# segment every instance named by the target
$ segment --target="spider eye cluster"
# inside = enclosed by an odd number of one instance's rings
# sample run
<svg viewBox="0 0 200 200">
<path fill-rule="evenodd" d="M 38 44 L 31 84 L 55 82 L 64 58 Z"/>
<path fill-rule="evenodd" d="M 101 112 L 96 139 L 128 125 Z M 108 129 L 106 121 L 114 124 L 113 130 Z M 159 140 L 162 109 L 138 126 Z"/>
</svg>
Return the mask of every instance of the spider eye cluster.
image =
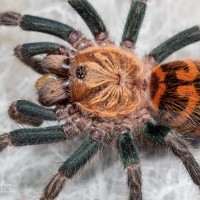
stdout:
<svg viewBox="0 0 200 200">
<path fill-rule="evenodd" d="M 77 78 L 82 79 L 84 79 L 86 75 L 86 67 L 84 66 L 79 66 L 76 71 L 76 74 Z"/>
</svg>

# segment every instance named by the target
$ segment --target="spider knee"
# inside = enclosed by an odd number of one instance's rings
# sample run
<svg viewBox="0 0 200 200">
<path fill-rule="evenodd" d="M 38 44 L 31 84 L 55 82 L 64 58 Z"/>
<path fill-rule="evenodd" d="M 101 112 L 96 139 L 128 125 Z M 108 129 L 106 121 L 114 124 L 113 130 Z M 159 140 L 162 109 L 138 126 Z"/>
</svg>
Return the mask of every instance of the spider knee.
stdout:
<svg viewBox="0 0 200 200">
<path fill-rule="evenodd" d="M 102 141 L 104 137 L 104 135 L 105 135 L 103 130 L 100 130 L 96 128 L 91 128 L 89 131 L 89 133 L 90 137 L 97 141 Z"/>
<path fill-rule="evenodd" d="M 68 39 L 68 41 L 75 49 L 82 50 L 86 49 L 90 47 L 94 46 L 94 45 L 91 40 L 90 40 L 83 36 L 83 34 L 79 31 L 75 31 L 77 30 L 73 31 L 70 35 Z"/>
</svg>

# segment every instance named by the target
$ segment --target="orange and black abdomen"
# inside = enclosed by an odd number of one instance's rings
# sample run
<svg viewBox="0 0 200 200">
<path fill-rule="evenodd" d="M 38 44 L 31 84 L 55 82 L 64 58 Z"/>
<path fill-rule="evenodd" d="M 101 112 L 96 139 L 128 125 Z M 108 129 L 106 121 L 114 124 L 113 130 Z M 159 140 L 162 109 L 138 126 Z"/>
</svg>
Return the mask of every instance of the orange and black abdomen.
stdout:
<svg viewBox="0 0 200 200">
<path fill-rule="evenodd" d="M 181 132 L 195 132 L 200 134 L 200 130 L 198 130 L 198 126 L 200 123 L 200 65 L 200 61 L 186 60 L 180 60 L 161 65 L 155 68 L 151 76 L 150 87 L 150 96 L 154 111 L 153 117 L 161 123 L 171 127 L 175 128 Z"/>
</svg>

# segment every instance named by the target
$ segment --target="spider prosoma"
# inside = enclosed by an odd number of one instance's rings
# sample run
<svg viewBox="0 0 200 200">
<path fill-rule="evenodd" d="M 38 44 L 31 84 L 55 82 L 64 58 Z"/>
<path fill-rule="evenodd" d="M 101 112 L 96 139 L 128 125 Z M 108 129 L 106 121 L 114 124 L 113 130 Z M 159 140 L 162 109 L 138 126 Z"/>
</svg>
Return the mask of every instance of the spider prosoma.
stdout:
<svg viewBox="0 0 200 200">
<path fill-rule="evenodd" d="M 149 140 L 153 141 L 169 148 L 177 156 L 181 159 L 195 184 L 199 185 L 199 167 L 191 154 L 188 150 L 187 145 L 179 134 L 193 132 L 199 133 L 198 127 L 199 117 L 199 61 L 185 60 L 176 61 L 165 64 L 160 64 L 165 58 L 180 48 L 199 40 L 199 27 L 195 26 L 178 34 L 157 47 L 141 60 L 133 53 L 138 34 L 146 10 L 146 1 L 133 1 L 127 20 L 120 47 L 116 47 L 109 37 L 104 24 L 97 13 L 87 1 L 68 0 L 69 2 L 82 17 L 89 27 L 95 38 L 95 42 L 86 39 L 82 34 L 71 27 L 50 20 L 12 12 L 1 13 L 0 24 L 20 26 L 24 30 L 38 31 L 55 35 L 69 42 L 74 48 L 73 50 L 61 45 L 53 43 L 38 43 L 24 44 L 16 47 L 15 54 L 19 59 L 40 73 L 45 74 L 36 84 L 40 103 L 46 106 L 55 106 L 55 109 L 48 109 L 23 100 L 18 101 L 12 104 L 9 110 L 10 117 L 19 123 L 39 126 L 43 120 L 57 120 L 66 119 L 65 123 L 61 126 L 33 129 L 19 129 L 1 136 L 1 146 L 2 151 L 7 145 L 20 146 L 60 142 L 74 137 L 85 136 L 86 140 L 76 152 L 63 164 L 47 186 L 41 199 L 55 199 L 64 185 L 67 179 L 71 179 L 78 171 L 82 167 L 102 148 L 102 144 L 114 143 L 128 174 L 128 185 L 130 192 L 129 199 L 142 199 L 140 162 L 138 149 Z M 33 56 L 47 53 L 46 59 L 38 60 Z"/>
</svg>

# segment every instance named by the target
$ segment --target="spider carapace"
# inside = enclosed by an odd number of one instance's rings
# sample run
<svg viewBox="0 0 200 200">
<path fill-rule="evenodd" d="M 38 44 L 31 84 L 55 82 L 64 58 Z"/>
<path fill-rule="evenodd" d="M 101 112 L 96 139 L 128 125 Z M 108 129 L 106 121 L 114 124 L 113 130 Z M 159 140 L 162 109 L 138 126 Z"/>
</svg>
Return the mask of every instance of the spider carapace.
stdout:
<svg viewBox="0 0 200 200">
<path fill-rule="evenodd" d="M 143 62 L 137 59 L 134 55 L 129 52 L 114 46 L 110 46 L 106 47 L 92 47 L 82 51 L 75 55 L 69 60 L 70 64 L 69 93 L 70 99 L 83 111 L 101 118 L 115 119 L 119 117 L 128 116 L 141 106 L 141 103 L 144 96 L 144 83 Z"/>
<path fill-rule="evenodd" d="M 11 105 L 8 112 L 11 118 L 21 124 L 27 124 L 35 126 L 40 126 L 44 120 L 58 120 L 61 125 L 51 127 L 19 129 L 0 135 L 0 151 L 4 150 L 8 146 L 20 146 L 55 143 L 78 137 L 85 138 L 83 143 L 61 166 L 44 190 L 41 200 L 52 200 L 57 197 L 67 181 L 77 174 L 78 170 L 83 168 L 90 159 L 106 145 L 112 144 L 113 149 L 116 149 L 127 172 L 129 195 L 130 200 L 142 200 L 140 159 L 139 152 L 143 146 L 153 147 L 152 143 L 168 148 L 181 160 L 194 183 L 200 187 L 200 167 L 188 149 L 188 145 L 182 135 L 189 133 L 200 133 L 198 126 L 200 119 L 199 113 L 200 109 L 199 97 L 200 93 L 200 60 L 182 59 L 163 64 L 162 61 L 174 52 L 200 39 L 200 31 L 198 25 L 181 32 L 162 43 L 141 59 L 134 52 L 138 35 L 146 11 L 146 0 L 140 0 L 132 1 L 121 42 L 119 47 L 112 41 L 102 20 L 90 3 L 86 0 L 68 0 L 71 6 L 79 13 L 90 29 L 94 37 L 94 41 L 88 39 L 79 31 L 65 24 L 39 17 L 11 12 L 0 13 L 0 25 L 19 26 L 24 30 L 41 32 L 51 34 L 67 41 L 72 48 L 67 47 L 60 44 L 47 42 L 29 43 L 17 46 L 14 51 L 16 56 L 24 63 L 39 73 L 43 75 L 35 84 L 38 94 L 38 100 L 43 106 L 24 100 L 18 100 Z M 45 58 L 41 59 L 39 54 L 47 54 Z M 55 108 L 46 108 L 51 106 Z"/>
</svg>

